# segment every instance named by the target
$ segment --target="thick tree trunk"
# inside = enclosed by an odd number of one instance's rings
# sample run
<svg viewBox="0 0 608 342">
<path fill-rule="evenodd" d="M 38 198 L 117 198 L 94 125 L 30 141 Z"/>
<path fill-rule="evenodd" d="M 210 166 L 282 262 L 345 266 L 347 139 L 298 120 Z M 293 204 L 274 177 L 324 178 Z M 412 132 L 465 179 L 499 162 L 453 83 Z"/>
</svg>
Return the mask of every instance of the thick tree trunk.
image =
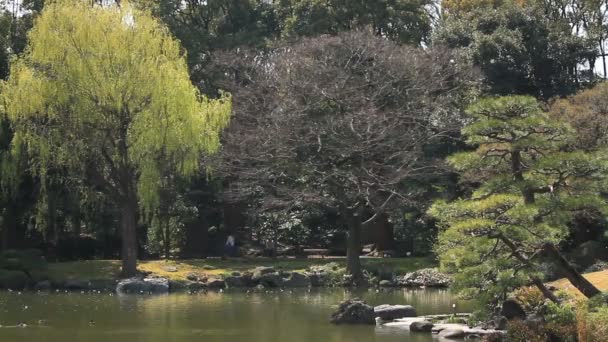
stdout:
<svg viewBox="0 0 608 342">
<path fill-rule="evenodd" d="M 585 278 L 569 263 L 552 243 L 546 243 L 543 247 L 544 252 L 548 255 L 550 259 L 556 263 L 565 274 L 567 279 L 584 295 L 588 298 L 590 298 L 601 293 L 594 285 Z"/>
<path fill-rule="evenodd" d="M 135 276 L 137 272 L 136 265 L 137 267 L 137 252 L 138 248 L 137 241 L 137 202 L 134 196 L 129 196 L 129 199 L 126 200 L 121 209 L 122 219 L 121 226 L 122 232 L 122 276 L 127 277 Z"/>
<path fill-rule="evenodd" d="M 363 279 L 362 269 L 360 260 L 361 246 L 361 217 L 356 213 L 349 215 L 348 226 L 349 228 L 347 244 L 347 272 L 352 276 L 354 281 L 357 282 Z"/>
</svg>

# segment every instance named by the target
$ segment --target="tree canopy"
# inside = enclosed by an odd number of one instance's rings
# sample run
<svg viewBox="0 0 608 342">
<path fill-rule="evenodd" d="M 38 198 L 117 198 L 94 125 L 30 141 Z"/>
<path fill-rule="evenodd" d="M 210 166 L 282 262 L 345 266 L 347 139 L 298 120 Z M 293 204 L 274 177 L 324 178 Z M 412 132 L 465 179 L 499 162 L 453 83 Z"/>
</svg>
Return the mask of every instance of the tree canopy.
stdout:
<svg viewBox="0 0 608 342">
<path fill-rule="evenodd" d="M 29 44 L 25 54 L 12 64 L 10 78 L 2 88 L 7 112 L 15 131 L 13 149 L 27 149 L 36 158 L 32 166 L 43 178 L 50 168 L 66 168 L 71 172 L 86 175 L 92 186 L 105 192 L 123 208 L 123 235 L 123 271 L 131 275 L 135 270 L 135 230 L 138 202 L 144 209 L 158 204 L 158 187 L 161 175 L 159 165 L 175 160 L 175 171 L 181 174 L 192 174 L 198 171 L 201 153 L 213 153 L 219 149 L 219 132 L 227 124 L 230 111 L 230 99 L 210 100 L 200 95 L 190 81 L 183 52 L 164 26 L 148 14 L 127 5 L 102 7 L 78 2 L 60 1 L 46 5 L 29 34 Z"/>
<path fill-rule="evenodd" d="M 509 290 L 532 281 L 550 298 L 556 300 L 544 287 L 538 260 L 541 252 L 553 253 L 550 257 L 562 260 L 553 247 L 567 237 L 569 217 L 578 211 L 592 208 L 604 212 L 606 207 L 605 199 L 601 196 L 607 167 L 605 151 L 589 153 L 564 149 L 574 137 L 569 125 L 551 119 L 534 98 L 521 96 L 482 99 L 468 109 L 472 121 L 462 130 L 473 150 L 452 155 L 448 162 L 466 178 L 478 180 L 482 184 L 467 198 L 448 203 L 438 202 L 429 210 L 439 221 L 443 229 L 439 235 L 437 250 L 443 267 L 455 273 L 458 284 L 463 293 L 473 296 L 485 296 L 488 301 L 497 300 Z M 582 289 L 583 294 L 592 295 L 593 289 Z"/>
</svg>

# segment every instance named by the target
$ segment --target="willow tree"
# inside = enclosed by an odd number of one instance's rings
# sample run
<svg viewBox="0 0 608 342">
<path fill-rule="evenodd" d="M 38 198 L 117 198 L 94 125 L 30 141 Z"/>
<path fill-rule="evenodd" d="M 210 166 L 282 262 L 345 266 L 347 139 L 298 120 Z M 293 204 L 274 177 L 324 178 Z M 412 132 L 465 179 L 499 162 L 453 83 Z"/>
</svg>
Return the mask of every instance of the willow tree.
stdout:
<svg viewBox="0 0 608 342">
<path fill-rule="evenodd" d="M 437 218 L 442 226 L 437 248 L 442 266 L 456 274 L 456 283 L 464 293 L 474 296 L 497 296 L 487 300 L 495 300 L 509 289 L 528 283 L 535 284 L 550 300 L 558 300 L 543 284 L 539 256 L 544 255 L 557 264 L 576 288 L 589 297 L 600 292 L 577 272 L 561 255 L 556 245 L 567 236 L 569 219 L 579 210 L 596 209 L 606 213 L 606 204 L 600 193 L 608 167 L 605 152 L 599 151 L 593 153 L 566 149 L 573 138 L 573 130 L 566 124 L 550 118 L 533 98 L 521 95 L 481 100 L 470 108 L 468 113 L 473 120 L 462 130 L 469 144 L 476 149 L 469 152 L 461 152 L 449 158 L 449 163 L 460 172 L 464 178 L 482 184 L 469 198 L 447 203 L 436 203 L 431 209 L 431 214 Z"/>
<path fill-rule="evenodd" d="M 29 34 L 29 45 L 25 53 L 12 64 L 10 76 L 3 92 L 8 115 L 15 130 L 13 148 L 27 147 L 36 158 L 32 165 L 43 179 L 50 168 L 59 167 L 84 176 L 89 185 L 111 197 L 121 214 L 122 246 L 122 272 L 127 276 L 136 273 L 137 247 L 136 230 L 140 208 L 150 209 L 158 204 L 163 164 L 174 165 L 174 171 L 185 176 L 198 171 L 201 153 L 214 153 L 219 147 L 219 133 L 228 122 L 231 104 L 228 97 L 212 100 L 202 97 L 190 82 L 185 58 L 177 41 L 173 39 L 166 28 L 150 15 L 126 5 L 101 7 L 78 1 L 59 1 L 47 5 Z"/>
</svg>

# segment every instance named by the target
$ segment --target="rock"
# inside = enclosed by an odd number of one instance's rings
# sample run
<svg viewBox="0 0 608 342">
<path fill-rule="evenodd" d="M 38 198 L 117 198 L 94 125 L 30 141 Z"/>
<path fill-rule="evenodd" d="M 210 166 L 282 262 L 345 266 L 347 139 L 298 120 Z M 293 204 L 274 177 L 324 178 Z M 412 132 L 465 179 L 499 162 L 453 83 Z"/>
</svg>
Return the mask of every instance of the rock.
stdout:
<svg viewBox="0 0 608 342">
<path fill-rule="evenodd" d="M 393 320 L 398 318 L 411 317 L 416 317 L 416 312 L 415 308 L 409 305 L 390 305 L 387 304 L 374 307 L 374 312 L 376 317 L 380 317 L 384 320 Z"/>
<path fill-rule="evenodd" d="M 50 281 L 48 280 L 42 280 L 44 281 L 37 282 L 34 286 L 34 290 L 39 291 L 47 291 L 51 289 L 52 287 L 52 285 Z"/>
<path fill-rule="evenodd" d="M 415 321 L 410 324 L 410 331 L 415 332 L 431 332 L 434 325 L 431 322 L 427 321 Z"/>
<path fill-rule="evenodd" d="M 207 288 L 207 286 L 205 283 L 197 282 L 191 282 L 187 284 L 188 291 L 189 290 L 193 292 L 197 292 L 203 290 Z"/>
<path fill-rule="evenodd" d="M 433 268 L 428 268 L 408 273 L 400 279 L 398 280 L 398 284 L 402 286 L 413 287 L 421 286 L 430 287 L 447 287 L 451 285 L 452 279 L 447 275 L 440 272 Z"/>
<path fill-rule="evenodd" d="M 388 280 L 382 280 L 379 282 L 379 286 L 382 287 L 394 287 L 395 285 L 396 284 L 392 281 Z"/>
<path fill-rule="evenodd" d="M 481 336 L 477 334 L 470 334 L 466 336 L 465 340 L 470 340 L 481 339 Z"/>
<path fill-rule="evenodd" d="M 208 288 L 213 289 L 222 289 L 226 287 L 225 281 L 220 279 L 215 279 L 208 281 L 206 284 Z"/>
<path fill-rule="evenodd" d="M 63 288 L 70 290 L 89 290 L 90 288 L 90 282 L 87 280 L 68 280 L 63 284 Z"/>
<path fill-rule="evenodd" d="M 112 292 L 114 291 L 116 287 L 116 283 L 114 280 L 106 279 L 93 279 L 88 282 L 88 289 L 94 291 L 107 291 Z"/>
<path fill-rule="evenodd" d="M 466 335 L 465 331 L 461 329 L 444 329 L 439 332 L 439 337 L 442 337 L 448 339 L 461 339 L 465 337 Z"/>
<path fill-rule="evenodd" d="M 131 278 L 123 279 L 119 282 L 116 288 L 116 292 L 120 294 L 138 294 L 142 293 L 161 294 L 165 294 L 169 292 L 169 281 L 164 278 L 145 278 L 143 279 L 134 277 L 136 278 Z"/>
<path fill-rule="evenodd" d="M 310 287 L 311 285 L 311 278 L 306 275 L 296 272 L 292 272 L 289 278 L 283 281 L 283 285 L 286 287 Z"/>
<path fill-rule="evenodd" d="M 592 265 L 598 261 L 608 261 L 608 250 L 606 244 L 598 241 L 591 240 L 585 242 L 574 248 L 570 255 L 571 261 L 576 265 L 583 269 L 590 267 Z"/>
<path fill-rule="evenodd" d="M 503 316 L 495 320 L 495 330 L 507 330 L 507 326 L 508 320 L 506 319 L 507 318 Z"/>
<path fill-rule="evenodd" d="M 186 275 L 186 279 L 192 281 L 198 281 L 199 279 L 199 275 L 196 273 L 191 272 Z"/>
<path fill-rule="evenodd" d="M 334 324 L 368 324 L 372 325 L 375 324 L 374 308 L 362 301 L 356 300 L 347 300 L 339 305 L 337 311 L 332 314 L 330 322 Z"/>
<path fill-rule="evenodd" d="M 321 287 L 326 285 L 327 281 L 327 274 L 323 272 L 318 272 L 320 273 L 309 273 L 307 274 L 309 277 L 311 284 L 312 287 Z"/>
<path fill-rule="evenodd" d="M 241 273 L 236 271 L 234 272 L 232 272 L 231 275 L 237 277 L 241 276 Z"/>
<path fill-rule="evenodd" d="M 143 281 L 148 284 L 149 284 L 149 288 L 148 292 L 156 294 L 168 293 L 169 291 L 169 281 L 165 278 L 156 278 L 152 279 L 148 278 L 144 278 Z"/>
<path fill-rule="evenodd" d="M 270 267 L 257 267 L 251 271 L 253 280 L 257 282 L 263 275 L 271 274 L 276 272 L 274 268 Z"/>
<path fill-rule="evenodd" d="M 169 289 L 172 293 L 173 292 L 184 290 L 187 288 L 187 284 L 181 281 L 177 281 L 171 280 L 169 282 Z"/>
<path fill-rule="evenodd" d="M 517 319 L 526 320 L 526 314 L 524 310 L 521 306 L 516 300 L 512 299 L 508 299 L 503 302 L 500 314 L 508 320 Z"/>
<path fill-rule="evenodd" d="M 166 266 L 162 268 L 164 269 L 163 270 L 167 272 L 177 272 L 178 270 L 176 266 Z"/>
<path fill-rule="evenodd" d="M 224 280 L 226 287 L 230 288 L 234 288 L 245 287 L 247 286 L 246 282 L 242 276 L 229 276 L 224 279 Z"/>
<path fill-rule="evenodd" d="M 273 288 L 280 287 L 283 285 L 283 279 L 279 274 L 275 273 L 266 273 L 257 278 L 257 282 L 267 287 Z M 255 275 L 253 278 L 255 282 Z"/>
</svg>

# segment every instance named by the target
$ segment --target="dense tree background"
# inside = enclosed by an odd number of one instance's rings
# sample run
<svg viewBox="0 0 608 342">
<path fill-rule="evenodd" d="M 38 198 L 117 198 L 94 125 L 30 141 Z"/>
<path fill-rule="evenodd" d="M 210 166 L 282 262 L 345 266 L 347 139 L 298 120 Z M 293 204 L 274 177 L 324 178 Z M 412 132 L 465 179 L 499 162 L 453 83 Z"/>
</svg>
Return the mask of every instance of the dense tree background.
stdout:
<svg viewBox="0 0 608 342">
<path fill-rule="evenodd" d="M 467 105 L 487 96 L 523 95 L 535 98 L 534 111 L 567 128 L 566 138 L 545 153 L 587 155 L 601 152 L 606 144 L 606 78 L 605 43 L 608 33 L 605 2 L 593 0 L 548 1 L 472 0 L 445 0 L 441 2 L 421 0 L 355 1 L 333 0 L 160 0 L 137 0 L 131 4 L 155 16 L 180 43 L 178 54 L 186 60 L 189 79 L 201 94 L 218 99 L 228 89 L 235 97 L 235 120 L 222 137 L 219 159 L 197 156 L 198 172 L 185 177 L 178 172 L 180 158 L 157 151 L 155 205 L 137 209 L 136 245 L 141 258 L 198 257 L 221 254 L 226 235 L 235 234 L 243 252 L 255 253 L 271 242 L 276 253 L 295 253 L 301 248 L 329 249 L 335 253 L 346 253 L 347 229 L 345 209 L 358 211 L 362 221 L 375 218 L 361 230 L 361 243 L 351 243 L 351 253 L 355 245 L 372 244 L 378 250 L 391 250 L 392 255 L 438 255 L 450 225 L 441 221 L 444 214 L 428 215 L 427 210 L 438 198 L 453 206 L 474 200 L 471 196 L 494 184 L 514 186 L 506 173 L 492 181 L 487 173 L 466 172 L 442 160 L 452 154 L 480 149 L 480 141 L 466 141 L 461 130 L 483 119 L 461 115 Z M 3 87 L 0 106 L 0 236 L 2 249 L 41 248 L 49 259 L 118 258 L 121 253 L 121 207 L 111 195 L 92 186 L 96 177 L 89 172 L 77 172 L 69 165 L 54 165 L 41 175 L 35 150 L 17 147 L 14 99 Z M 560 232 L 549 240 L 534 241 L 534 246 L 549 242 L 580 271 L 597 259 L 606 259 L 607 224 L 600 205 L 560 217 L 550 229 Z M 48 3 L 41 1 L 12 2 L 0 0 L 0 79 L 8 80 L 25 55 L 29 31 Z M 388 174 L 361 174 L 368 169 L 351 167 L 347 158 L 361 152 L 364 161 L 392 167 L 403 151 L 416 158 L 412 165 L 430 167 L 433 172 L 416 172 L 386 187 Z M 372 141 L 348 133 L 350 125 L 355 133 L 375 129 L 392 137 L 384 149 L 368 149 Z M 394 124 L 396 118 L 430 112 L 435 114 L 415 124 L 420 130 Z M 553 277 L 564 274 L 547 270 L 548 264 L 541 260 L 524 274 Z M 592 243 L 599 252 L 591 256 L 578 256 L 579 246 Z M 503 107 L 492 125 L 511 125 Z M 525 166 L 533 169 L 539 160 L 532 150 L 525 150 L 531 157 Z M 86 6 L 111 6 L 112 2 L 93 2 Z M 502 270 L 504 254 L 493 255 Z M 348 200 L 339 201 L 335 183 Z M 471 253 L 481 246 L 473 238 Z M 68 17 L 57 17 L 58 23 L 69 23 Z M 516 243 L 530 242 L 519 235 Z M 392 199 L 383 207 L 387 193 Z M 55 6 L 68 6 L 68 0 Z"/>
</svg>

